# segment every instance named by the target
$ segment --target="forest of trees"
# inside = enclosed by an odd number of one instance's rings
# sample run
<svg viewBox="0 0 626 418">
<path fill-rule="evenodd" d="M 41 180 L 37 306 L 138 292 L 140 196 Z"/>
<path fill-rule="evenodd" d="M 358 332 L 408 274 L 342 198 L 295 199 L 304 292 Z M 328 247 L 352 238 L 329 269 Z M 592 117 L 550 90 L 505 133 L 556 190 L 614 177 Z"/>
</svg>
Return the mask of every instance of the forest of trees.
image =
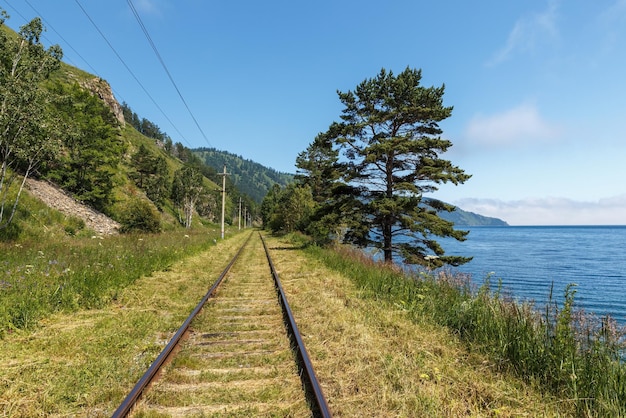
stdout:
<svg viewBox="0 0 626 418">
<path fill-rule="evenodd" d="M 293 181 L 293 174 L 282 173 L 262 165 L 256 162 L 226 151 L 221 151 L 214 148 L 197 148 L 192 150 L 194 154 L 200 158 L 206 166 L 217 167 L 222 167 L 226 165 L 229 174 L 228 178 L 242 193 L 252 198 L 255 202 L 260 204 L 263 199 L 274 184 L 284 186 Z"/>
<path fill-rule="evenodd" d="M 40 41 L 43 26 L 40 19 L 35 19 L 21 28 L 18 37 L 14 37 L 2 28 L 8 15 L 1 9 L 0 25 L 0 230 L 6 229 L 10 226 L 17 209 L 26 178 L 46 163 L 54 161 L 61 141 L 60 134 L 61 122 L 45 110 L 57 99 L 42 83 L 49 78 L 50 74 L 59 68 L 62 55 L 62 49 L 55 45 L 46 50 Z"/>
</svg>

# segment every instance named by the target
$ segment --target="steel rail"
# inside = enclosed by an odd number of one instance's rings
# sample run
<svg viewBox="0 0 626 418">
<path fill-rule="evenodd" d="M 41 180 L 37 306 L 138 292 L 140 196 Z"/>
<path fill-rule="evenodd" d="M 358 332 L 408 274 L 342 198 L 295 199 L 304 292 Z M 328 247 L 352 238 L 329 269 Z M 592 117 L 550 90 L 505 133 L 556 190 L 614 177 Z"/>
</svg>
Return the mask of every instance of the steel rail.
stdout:
<svg viewBox="0 0 626 418">
<path fill-rule="evenodd" d="M 164 349 L 153 363 L 113 414 L 111 418 L 122 418 L 128 415 L 145 390 L 154 379 L 163 365 L 179 343 L 184 335 L 187 331 L 191 322 L 199 313 L 207 301 L 214 293 L 217 288 L 236 261 L 243 250 L 252 237 L 253 233 L 251 233 L 242 246 L 215 282 L 182 325 Z"/>
<path fill-rule="evenodd" d="M 263 236 L 259 233 L 267 258 L 275 284 L 285 319 L 286 325 L 291 343 L 295 349 L 301 379 L 308 399 L 312 406 L 313 417 L 332 417 L 331 413 L 321 387 L 314 371 L 311 361 L 287 300 L 277 272 L 270 256 L 269 251 Z"/>
</svg>

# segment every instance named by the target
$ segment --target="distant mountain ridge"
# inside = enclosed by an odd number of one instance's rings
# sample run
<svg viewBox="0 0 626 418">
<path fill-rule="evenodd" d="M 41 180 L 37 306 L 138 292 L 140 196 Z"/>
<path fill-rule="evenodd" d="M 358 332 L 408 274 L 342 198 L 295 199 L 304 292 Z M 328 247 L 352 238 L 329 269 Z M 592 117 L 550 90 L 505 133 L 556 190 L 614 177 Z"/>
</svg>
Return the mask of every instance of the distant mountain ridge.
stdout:
<svg viewBox="0 0 626 418">
<path fill-rule="evenodd" d="M 455 212 L 440 211 L 438 214 L 441 218 L 454 223 L 456 227 L 479 226 L 510 226 L 507 222 L 498 218 L 484 216 L 482 215 L 460 209 L 457 206 Z"/>
<path fill-rule="evenodd" d="M 225 165 L 229 178 L 238 189 L 249 196 L 256 202 L 260 204 L 267 193 L 274 184 L 278 184 L 282 187 L 293 181 L 293 174 L 279 172 L 271 168 L 266 167 L 261 164 L 232 153 L 211 148 L 198 148 L 191 150 L 203 162 L 208 166 L 214 168 L 219 174 Z"/>
<path fill-rule="evenodd" d="M 232 153 L 211 148 L 199 148 L 190 150 L 196 155 L 208 166 L 213 168 L 220 173 L 225 164 L 230 179 L 237 188 L 251 197 L 259 204 L 273 185 L 277 184 L 283 187 L 292 182 L 294 178 L 293 174 L 279 172 L 271 168 L 266 167 L 261 164 Z M 489 217 L 463 210 L 457 207 L 455 211 L 451 213 L 445 211 L 439 212 L 439 217 L 452 222 L 457 226 L 508 226 L 507 222 L 497 218 Z"/>
</svg>

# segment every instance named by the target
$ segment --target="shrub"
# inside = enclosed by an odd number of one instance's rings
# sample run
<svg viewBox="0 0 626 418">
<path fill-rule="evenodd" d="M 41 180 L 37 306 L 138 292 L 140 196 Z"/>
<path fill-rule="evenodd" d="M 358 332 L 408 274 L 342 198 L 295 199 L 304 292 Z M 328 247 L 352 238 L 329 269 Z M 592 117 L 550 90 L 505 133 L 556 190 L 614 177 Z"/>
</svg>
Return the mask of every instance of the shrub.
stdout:
<svg viewBox="0 0 626 418">
<path fill-rule="evenodd" d="M 155 233 L 161 231 L 161 226 L 160 215 L 153 205 L 146 201 L 134 197 L 125 207 L 120 216 L 120 220 L 121 226 L 120 230 L 122 233 L 137 232 L 142 232 Z"/>
<path fill-rule="evenodd" d="M 68 217 L 66 221 L 65 220 L 64 230 L 67 234 L 71 236 L 75 236 L 79 231 L 83 230 L 86 226 L 84 220 L 76 217 Z"/>
</svg>

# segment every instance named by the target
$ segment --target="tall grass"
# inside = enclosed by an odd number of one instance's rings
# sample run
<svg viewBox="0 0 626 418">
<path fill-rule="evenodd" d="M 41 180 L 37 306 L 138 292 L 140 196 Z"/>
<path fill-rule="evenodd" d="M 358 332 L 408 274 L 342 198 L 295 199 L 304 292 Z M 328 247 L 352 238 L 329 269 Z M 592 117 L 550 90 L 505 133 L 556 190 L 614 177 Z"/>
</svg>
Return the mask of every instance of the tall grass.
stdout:
<svg viewBox="0 0 626 418">
<path fill-rule="evenodd" d="M 79 238 L 65 237 L 54 241 L 10 243 L 0 243 L 0 338 L 7 332 L 31 327 L 45 316 L 57 311 L 72 311 L 84 308 L 98 308 L 115 299 L 119 291 L 143 275 L 165 269 L 175 261 L 183 257 L 207 248 L 214 243 L 218 233 L 216 228 L 211 232 L 203 228 L 190 231 L 175 231 L 152 235 L 123 235 L 105 238 Z"/>
<path fill-rule="evenodd" d="M 329 266 L 352 278 L 365 296 L 390 302 L 409 311 L 417 321 L 429 320 L 448 327 L 472 348 L 488 353 L 501 370 L 511 372 L 530 382 L 537 383 L 560 398 L 565 414 L 580 416 L 626 416 L 626 365 L 624 361 L 624 331 L 609 317 L 597 319 L 575 309 L 575 289 L 573 285 L 567 287 L 560 302 L 551 293 L 545 309 L 537 310 L 533 304 L 518 302 L 502 296 L 500 285 L 493 285 L 489 277 L 479 288 L 473 287 L 468 276 L 439 272 L 422 271 L 418 273 L 407 273 L 398 267 L 380 264 L 361 252 L 342 247 L 332 251 L 309 246 L 308 251 Z"/>
</svg>

